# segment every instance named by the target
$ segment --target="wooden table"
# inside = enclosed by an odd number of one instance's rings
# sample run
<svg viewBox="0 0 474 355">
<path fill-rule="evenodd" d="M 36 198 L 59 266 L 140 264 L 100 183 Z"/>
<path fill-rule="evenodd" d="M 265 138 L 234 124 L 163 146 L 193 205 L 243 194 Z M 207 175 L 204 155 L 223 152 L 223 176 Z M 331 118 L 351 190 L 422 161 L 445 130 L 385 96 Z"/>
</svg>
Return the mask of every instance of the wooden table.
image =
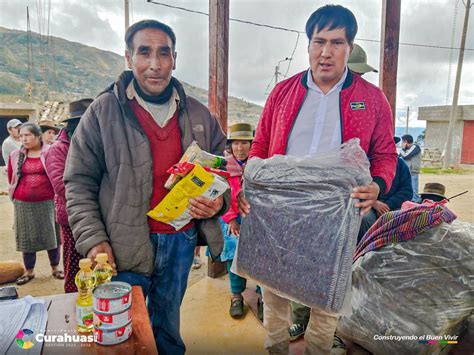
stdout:
<svg viewBox="0 0 474 355">
<path fill-rule="evenodd" d="M 132 286 L 132 335 L 128 340 L 120 344 L 106 346 L 95 343 L 75 343 L 43 342 L 42 354 L 63 354 L 67 353 L 76 354 L 125 354 L 129 355 L 134 354 L 157 354 L 157 350 L 142 290 L 141 286 Z M 78 333 L 76 329 L 75 302 L 77 297 L 77 293 L 66 294 L 44 297 L 45 301 L 48 306 L 48 322 L 46 328 L 46 335 L 60 335 L 64 336 L 65 333 L 71 336 L 83 335 L 83 333 Z"/>
</svg>

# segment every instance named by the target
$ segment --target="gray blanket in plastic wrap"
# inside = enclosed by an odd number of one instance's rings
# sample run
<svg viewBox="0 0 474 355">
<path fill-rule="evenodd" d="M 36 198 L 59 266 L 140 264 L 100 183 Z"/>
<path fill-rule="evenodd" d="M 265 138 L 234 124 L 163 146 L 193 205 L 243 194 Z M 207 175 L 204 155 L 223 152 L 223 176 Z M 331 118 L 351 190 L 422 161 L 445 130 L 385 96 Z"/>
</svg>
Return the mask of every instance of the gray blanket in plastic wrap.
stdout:
<svg viewBox="0 0 474 355">
<path fill-rule="evenodd" d="M 316 157 L 306 157 L 300 158 L 278 155 L 268 159 L 251 159 L 245 170 L 245 195 L 251 206 L 251 212 L 243 221 L 234 266 L 234 270 L 240 275 L 254 279 L 261 285 L 271 289 L 283 296 L 311 307 L 318 307 L 334 313 L 341 311 L 347 293 L 350 289 L 350 272 L 357 234 L 360 224 L 359 210 L 353 207 L 354 201 L 349 197 L 355 186 L 368 184 L 371 180 L 368 161 L 365 152 L 360 148 L 358 138 L 345 143 L 339 148 Z"/>
<path fill-rule="evenodd" d="M 460 324 L 467 319 L 474 309 L 474 225 L 456 220 L 449 224 L 444 223 L 408 241 L 384 247 L 366 254 L 354 263 L 352 275 L 352 304 L 353 312 L 350 317 L 341 317 L 338 326 L 338 331 L 343 337 L 356 343 L 375 354 L 439 354 L 447 344 L 440 344 L 438 340 L 458 340 Z M 428 339 L 438 344 L 425 344 Z M 455 336 L 450 339 L 446 336 Z"/>
</svg>

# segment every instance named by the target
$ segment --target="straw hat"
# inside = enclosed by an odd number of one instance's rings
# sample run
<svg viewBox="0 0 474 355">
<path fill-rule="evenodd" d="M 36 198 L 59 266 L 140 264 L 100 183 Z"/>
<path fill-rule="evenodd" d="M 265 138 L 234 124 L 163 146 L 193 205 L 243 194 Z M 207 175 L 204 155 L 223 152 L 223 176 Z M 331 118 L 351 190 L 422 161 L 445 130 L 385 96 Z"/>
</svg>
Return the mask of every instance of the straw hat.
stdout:
<svg viewBox="0 0 474 355">
<path fill-rule="evenodd" d="M 54 121 L 50 120 L 45 120 L 38 122 L 38 123 L 43 133 L 50 129 L 52 129 L 57 133 L 59 132 L 60 128 L 56 126 L 56 124 Z"/>
<path fill-rule="evenodd" d="M 252 140 L 254 139 L 254 135 L 253 130 L 251 125 L 247 123 L 239 123 L 229 126 L 228 131 L 228 140 Z"/>
</svg>

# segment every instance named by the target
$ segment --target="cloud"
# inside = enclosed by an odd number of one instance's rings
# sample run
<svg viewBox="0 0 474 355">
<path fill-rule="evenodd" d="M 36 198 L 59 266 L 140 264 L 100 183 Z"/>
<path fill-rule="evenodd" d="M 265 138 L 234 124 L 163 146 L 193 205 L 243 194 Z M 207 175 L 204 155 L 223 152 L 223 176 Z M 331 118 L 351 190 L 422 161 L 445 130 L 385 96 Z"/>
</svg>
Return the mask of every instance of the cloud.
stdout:
<svg viewBox="0 0 474 355">
<path fill-rule="evenodd" d="M 60 33 L 64 38 L 78 42 L 83 42 L 85 38 L 88 45 L 102 49 L 112 51 L 117 50 L 117 44 L 123 41 L 112 27 L 110 22 L 106 19 L 101 18 L 96 10 L 87 3 L 78 2 L 73 4 L 67 3 L 62 3 L 55 8 L 55 16 L 53 17 L 51 26 L 55 33 Z M 56 15 L 60 12 L 60 16 Z"/>
</svg>

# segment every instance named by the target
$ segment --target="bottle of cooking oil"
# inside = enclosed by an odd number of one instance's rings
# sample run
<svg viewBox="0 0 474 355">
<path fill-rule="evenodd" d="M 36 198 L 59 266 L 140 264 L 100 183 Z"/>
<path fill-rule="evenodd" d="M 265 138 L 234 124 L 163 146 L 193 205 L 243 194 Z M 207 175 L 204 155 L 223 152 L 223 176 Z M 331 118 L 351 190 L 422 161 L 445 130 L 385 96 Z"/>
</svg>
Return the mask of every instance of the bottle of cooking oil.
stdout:
<svg viewBox="0 0 474 355">
<path fill-rule="evenodd" d="M 75 283 L 78 289 L 78 296 L 76 302 L 76 314 L 77 330 L 80 332 L 91 332 L 93 329 L 93 302 L 92 293 L 95 283 L 95 276 L 93 270 L 91 269 L 92 261 L 87 258 L 79 260 L 79 265 L 80 269 L 75 278 Z"/>
<path fill-rule="evenodd" d="M 108 262 L 108 254 L 106 253 L 100 253 L 96 255 L 96 265 L 94 268 L 94 272 L 96 279 L 96 286 L 99 286 L 101 284 L 111 281 L 113 270 L 111 266 Z"/>
</svg>

